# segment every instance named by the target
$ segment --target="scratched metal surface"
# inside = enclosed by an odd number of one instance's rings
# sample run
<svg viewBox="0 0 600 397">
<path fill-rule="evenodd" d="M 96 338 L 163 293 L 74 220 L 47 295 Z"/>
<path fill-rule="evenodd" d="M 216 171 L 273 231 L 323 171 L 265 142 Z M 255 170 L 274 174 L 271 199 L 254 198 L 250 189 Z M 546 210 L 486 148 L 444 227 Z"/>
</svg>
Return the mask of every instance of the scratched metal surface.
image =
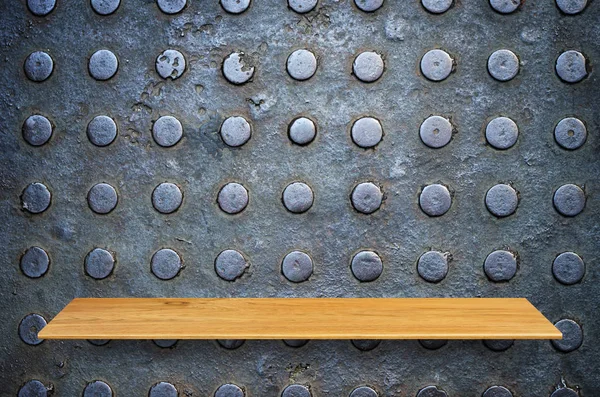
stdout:
<svg viewBox="0 0 600 397">
<path fill-rule="evenodd" d="M 157 381 L 173 383 L 181 396 L 212 396 L 222 383 L 238 384 L 248 396 L 279 396 L 288 384 L 308 385 L 313 396 L 348 396 L 357 386 L 368 385 L 381 396 L 415 396 L 428 385 L 439 387 L 436 397 L 481 396 L 492 385 L 504 386 L 515 396 L 550 396 L 559 386 L 567 396 L 600 396 L 599 248 L 600 174 L 600 87 L 596 66 L 600 60 L 600 11 L 595 0 L 579 15 L 564 16 L 552 1 L 531 0 L 508 16 L 495 12 L 486 1 L 458 1 L 443 15 L 429 14 L 418 1 L 387 1 L 374 13 L 361 12 L 351 0 L 320 0 L 315 10 L 300 16 L 283 1 L 256 0 L 240 15 L 229 14 L 215 1 L 189 0 L 183 12 L 167 16 L 151 0 L 123 0 L 114 15 L 96 15 L 89 3 L 61 0 L 48 16 L 34 17 L 22 0 L 1 2 L 0 145 L 1 269 L 0 274 L 0 396 L 14 396 L 29 380 L 38 379 L 54 396 L 77 396 L 95 379 L 107 383 L 116 396 L 144 396 Z M 347 341 L 313 341 L 297 349 L 278 341 L 249 341 L 230 351 L 214 341 L 180 341 L 172 348 L 161 348 L 150 341 L 112 341 L 100 347 L 85 341 L 47 341 L 32 347 L 19 338 L 19 323 L 30 312 L 49 320 L 74 297 L 103 297 L 323 296 L 418 297 L 524 296 L 528 298 L 552 321 L 574 319 L 584 332 L 581 347 L 565 354 L 546 341 L 519 341 L 503 352 L 492 351 L 480 341 L 451 341 L 438 350 L 428 350 L 415 341 L 384 341 L 372 351 L 361 351 Z M 521 198 L 516 213 L 503 219 L 492 216 L 483 203 L 487 189 L 498 183 L 512 183 Z M 433 113 L 451 118 L 456 131 L 450 144 L 440 149 L 429 149 L 419 138 L 419 124 Z M 518 252 L 519 268 L 510 282 L 496 283 L 487 278 L 482 265 L 487 255 L 498 248 Z M 487 121 L 501 115 L 514 119 L 520 131 L 516 145 L 504 152 L 487 146 L 484 132 Z M 431 48 L 444 48 L 456 61 L 455 71 L 443 82 L 428 81 L 419 70 L 420 57 Z M 438 181 L 450 187 L 452 208 L 441 217 L 430 218 L 418 208 L 421 187 Z M 577 84 L 562 83 L 554 69 L 556 58 L 567 49 L 580 50 L 588 60 L 589 76 Z M 556 145 L 553 127 L 566 116 L 579 117 L 587 126 L 588 138 L 581 148 L 569 152 Z M 576 217 L 563 217 L 553 208 L 553 191 L 569 182 L 585 188 L 586 208 Z M 419 256 L 432 248 L 452 255 L 446 279 L 432 285 L 419 277 L 416 264 Z M 505 47 L 520 57 L 520 73 L 510 82 L 496 82 L 485 69 L 489 54 Z M 351 142 L 351 122 L 366 115 L 380 119 L 385 135 L 375 149 L 363 150 Z M 251 57 L 256 72 L 248 84 L 234 86 L 224 78 L 220 67 L 227 54 L 241 50 Z M 247 257 L 251 267 L 235 282 L 222 281 L 214 271 L 214 259 L 223 249 L 238 249 Z M 585 276 L 575 285 L 561 285 L 552 274 L 553 259 L 565 250 L 577 253 L 585 262 Z M 369 216 L 354 211 L 350 198 L 353 187 L 364 180 L 378 183 L 385 195 L 381 208 Z M 352 60 L 365 49 L 383 54 L 386 69 L 380 80 L 367 85 L 352 75 Z M 314 205 L 305 214 L 291 214 L 281 203 L 281 192 L 291 181 L 305 181 L 314 190 Z M 310 253 L 315 269 L 307 282 L 293 284 L 280 271 L 283 256 L 296 248 Z M 350 272 L 351 257 L 362 248 L 379 253 L 385 270 L 375 281 L 360 283 Z M 294 81 L 286 72 L 286 58 L 297 48 L 308 48 L 318 56 L 318 72 L 308 81 Z M 239 215 L 227 215 L 215 202 L 220 188 L 229 181 L 241 182 L 249 191 L 249 205 Z M 218 135 L 221 122 L 230 115 L 243 115 L 252 125 L 252 138 L 240 148 L 227 147 Z M 161 280 L 151 273 L 150 258 L 159 248 L 171 248 L 180 254 L 185 267 L 172 280 Z M 177 183 L 184 195 L 182 206 L 170 215 L 161 214 L 152 207 L 152 190 L 161 182 Z M 174 147 L 162 148 L 152 139 L 152 123 L 163 115 L 173 115 L 183 124 L 183 138 Z M 118 125 L 118 137 L 107 147 L 92 146 L 86 135 L 87 124 L 97 115 L 110 115 Z M 98 246 L 114 253 L 116 264 L 110 277 L 97 281 L 84 273 L 86 253 Z M 119 196 L 117 207 L 106 216 L 93 213 L 86 199 L 89 189 L 102 181 L 114 186 Z M 119 57 L 118 73 L 108 81 L 95 81 L 88 72 L 88 58 L 99 49 L 109 49 Z M 23 140 L 22 125 L 31 114 L 45 115 L 55 127 L 48 143 L 35 148 Z M 155 58 L 166 49 L 181 50 L 188 64 L 181 78 L 163 80 L 155 70 Z M 52 76 L 40 84 L 27 79 L 23 66 L 27 55 L 42 49 L 55 60 Z M 51 206 L 39 215 L 25 211 L 20 198 L 24 188 L 33 182 L 45 183 L 52 195 Z M 20 270 L 21 255 L 31 246 L 43 247 L 51 259 L 47 274 L 33 280 Z M 310 116 L 317 123 L 317 138 L 307 146 L 292 145 L 287 135 L 288 124 L 299 115 Z"/>
</svg>

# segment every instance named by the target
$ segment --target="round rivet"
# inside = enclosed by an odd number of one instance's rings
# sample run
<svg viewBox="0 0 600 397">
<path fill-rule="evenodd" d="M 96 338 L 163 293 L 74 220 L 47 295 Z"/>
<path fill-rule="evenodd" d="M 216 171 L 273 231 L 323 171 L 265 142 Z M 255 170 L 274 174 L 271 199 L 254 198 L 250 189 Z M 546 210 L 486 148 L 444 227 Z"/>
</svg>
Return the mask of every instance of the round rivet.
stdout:
<svg viewBox="0 0 600 397">
<path fill-rule="evenodd" d="M 417 266 L 417 270 L 420 277 L 429 282 L 433 283 L 437 283 L 443 280 L 446 276 L 448 272 L 448 254 L 436 251 L 428 251 L 421 255 L 419 258 Z"/>
<path fill-rule="evenodd" d="M 579 397 L 579 393 L 576 391 L 570 388 L 566 387 L 561 387 L 553 392 L 550 397 Z"/>
<path fill-rule="evenodd" d="M 448 341 L 446 340 L 442 340 L 437 339 L 433 340 L 419 340 L 419 343 L 425 348 L 431 350 L 436 350 L 446 345 Z"/>
<path fill-rule="evenodd" d="M 300 251 L 292 251 L 285 256 L 282 262 L 282 274 L 290 281 L 296 283 L 304 282 L 309 279 L 313 272 L 313 262 L 309 255 Z"/>
<path fill-rule="evenodd" d="M 576 350 L 583 344 L 583 332 L 579 324 L 572 320 L 568 319 L 563 319 L 554 324 L 557 329 L 562 332 L 562 339 L 558 340 L 551 340 L 552 345 L 559 351 L 566 353 Z"/>
<path fill-rule="evenodd" d="M 92 340 L 88 340 L 89 343 L 95 346 L 102 346 L 106 345 L 111 341 L 108 339 L 96 339 Z"/>
<path fill-rule="evenodd" d="M 95 79 L 100 81 L 104 81 L 108 80 L 113 77 L 116 73 L 118 68 L 118 61 L 116 56 L 113 52 L 104 49 L 95 52 L 90 58 L 88 67 L 90 75 Z"/>
<path fill-rule="evenodd" d="M 502 386 L 494 386 L 490 387 L 484 392 L 482 397 L 513 397 L 513 394 L 506 388 Z"/>
<path fill-rule="evenodd" d="M 244 344 L 246 340 L 217 340 L 218 344 L 222 347 L 229 350 L 233 350 L 238 348 Z"/>
<path fill-rule="evenodd" d="M 175 14 L 181 12 L 186 5 L 188 0 L 157 0 L 158 6 L 163 13 L 168 14 Z"/>
<path fill-rule="evenodd" d="M 453 0 L 421 0 L 423 7 L 428 11 L 435 14 L 440 14 L 445 12 L 452 6 Z"/>
<path fill-rule="evenodd" d="M 499 81 L 504 82 L 511 80 L 516 76 L 519 70 L 519 59 L 511 50 L 501 49 L 503 50 L 498 50 L 491 54 L 488 60 L 488 71 L 493 78 Z"/>
<path fill-rule="evenodd" d="M 370 182 L 367 182 L 356 185 L 351 194 L 351 201 L 354 208 L 359 212 L 366 214 L 371 214 L 379 209 L 383 200 L 383 194 L 380 187 Z"/>
<path fill-rule="evenodd" d="M 156 69 L 159 75 L 164 79 L 170 78 L 174 80 L 180 77 L 184 73 L 186 66 L 186 62 L 185 58 L 182 53 L 176 50 L 168 49 L 163 52 L 157 57 L 156 62 Z"/>
<path fill-rule="evenodd" d="M 556 72 L 562 81 L 569 83 L 576 83 L 582 80 L 587 76 L 586 59 L 582 53 L 572 50 L 564 52 L 557 58 L 556 65 Z"/>
<path fill-rule="evenodd" d="M 293 213 L 302 213 L 308 211 L 313 204 L 314 197 L 312 189 L 307 184 L 300 182 L 295 182 L 288 185 L 284 190 L 282 197 L 283 203 L 287 210 Z"/>
<path fill-rule="evenodd" d="M 155 209 L 164 214 L 169 214 L 174 212 L 182 205 L 183 195 L 178 186 L 172 183 L 162 183 L 154 189 L 152 196 L 152 202 Z"/>
<path fill-rule="evenodd" d="M 151 271 L 156 277 L 162 280 L 169 280 L 177 276 L 182 268 L 182 261 L 179 255 L 173 249 L 160 249 L 154 253 L 151 259 Z"/>
<path fill-rule="evenodd" d="M 38 338 L 38 334 L 47 324 L 46 320 L 41 315 L 37 314 L 28 314 L 20 322 L 18 331 L 20 337 L 23 342 L 29 345 L 38 345 L 44 341 Z"/>
<path fill-rule="evenodd" d="M 287 60 L 287 69 L 288 73 L 293 79 L 301 81 L 309 79 L 315 74 L 317 67 L 317 60 L 315 56 L 311 51 L 304 49 L 299 49 L 290 54 Z"/>
<path fill-rule="evenodd" d="M 556 0 L 556 4 L 559 9 L 564 13 L 570 15 L 574 15 L 579 13 L 583 11 L 587 5 L 588 1 L 586 0 Z"/>
<path fill-rule="evenodd" d="M 92 187 L 88 193 L 87 199 L 90 209 L 99 214 L 108 214 L 116 207 L 118 200 L 117 192 L 112 186 L 106 183 L 99 183 Z"/>
<path fill-rule="evenodd" d="M 379 396 L 377 392 L 373 389 L 371 387 L 365 386 L 361 386 L 356 388 L 350 393 L 349 397 L 377 397 Z"/>
<path fill-rule="evenodd" d="M 514 340 L 506 340 L 502 339 L 504 340 L 484 340 L 483 343 L 487 348 L 493 351 L 499 352 L 507 350 L 514 344 Z"/>
<path fill-rule="evenodd" d="M 43 383 L 38 380 L 29 380 L 20 388 L 18 393 L 18 397 L 48 397 L 48 389 Z"/>
<path fill-rule="evenodd" d="M 41 277 L 46 274 L 49 268 L 50 263 L 50 259 L 48 255 L 45 250 L 39 247 L 34 246 L 27 249 L 20 259 L 20 267 L 22 272 L 28 277 L 33 278 L 37 278 Z"/>
<path fill-rule="evenodd" d="M 36 182 L 32 183 L 25 188 L 22 193 L 21 198 L 23 209 L 31 213 L 36 214 L 43 212 L 49 208 L 51 201 L 51 194 L 47 187 L 43 183 Z"/>
<path fill-rule="evenodd" d="M 247 207 L 249 200 L 248 190 L 242 185 L 238 183 L 229 183 L 224 186 L 220 190 L 217 198 L 218 204 L 221 210 L 229 214 L 236 214 L 241 212 Z"/>
<path fill-rule="evenodd" d="M 420 127 L 420 137 L 423 143 L 429 147 L 434 148 L 439 148 L 443 147 L 449 143 L 452 137 L 453 127 L 450 121 L 446 118 L 439 116 L 431 116 L 424 120 Z"/>
<path fill-rule="evenodd" d="M 376 81 L 382 76 L 384 69 L 384 62 L 381 55 L 372 51 L 368 51 L 360 54 L 356 57 L 353 63 L 353 74 L 360 80 L 368 83 Z"/>
<path fill-rule="evenodd" d="M 232 14 L 241 14 L 249 8 L 250 4 L 250 0 L 220 0 L 220 4 L 225 11 Z"/>
<path fill-rule="evenodd" d="M 316 135 L 316 128 L 315 124 L 311 119 L 304 117 L 299 117 L 292 121 L 289 127 L 288 132 L 289 137 L 292 142 L 298 145 L 306 145 L 313 141 Z"/>
<path fill-rule="evenodd" d="M 439 184 L 433 184 L 425 187 L 422 191 L 419 198 L 419 205 L 423 212 L 432 217 L 435 217 L 443 215 L 449 210 L 452 202 L 451 194 L 446 186 Z"/>
<path fill-rule="evenodd" d="M 220 135 L 224 143 L 232 147 L 238 147 L 244 145 L 251 138 L 251 127 L 248 121 L 244 117 L 238 116 L 232 116 L 224 120 L 220 128 Z"/>
<path fill-rule="evenodd" d="M 573 184 L 565 184 L 557 189 L 553 197 L 554 206 L 559 213 L 565 216 L 572 217 L 578 215 L 585 208 L 586 199 L 584 191 L 579 187 Z"/>
<path fill-rule="evenodd" d="M 420 67 L 423 74 L 427 79 L 434 81 L 441 81 L 447 78 L 450 74 L 452 72 L 454 61 L 447 52 L 439 49 L 434 49 L 427 52 L 421 59 Z"/>
<path fill-rule="evenodd" d="M 248 65 L 246 64 L 248 60 L 243 52 L 233 52 L 225 58 L 222 68 L 223 73 L 226 79 L 233 84 L 239 85 L 248 82 L 253 76 L 255 69 L 255 67 L 249 63 Z"/>
<path fill-rule="evenodd" d="M 306 386 L 297 384 L 293 384 L 286 387 L 283 391 L 281 395 L 281 397 L 311 397 L 312 395 L 309 388 Z"/>
<path fill-rule="evenodd" d="M 25 121 L 22 130 L 23 137 L 26 142 L 33 146 L 41 146 L 48 142 L 52 136 L 53 128 L 50 122 L 46 117 L 39 115 L 31 115 Z"/>
<path fill-rule="evenodd" d="M 91 6 L 94 11 L 98 14 L 104 16 L 109 15 L 115 12 L 118 8 L 120 4 L 120 0 L 91 0 Z"/>
<path fill-rule="evenodd" d="M 427 386 L 418 392 L 416 397 L 448 397 L 447 393 L 442 389 L 440 389 L 436 386 L 430 385 L 432 386 Z"/>
<path fill-rule="evenodd" d="M 561 283 L 566 285 L 570 285 L 580 282 L 585 273 L 585 265 L 580 256 L 573 252 L 564 252 L 557 256 L 553 262 L 552 271 L 555 278 Z"/>
<path fill-rule="evenodd" d="M 301 347 L 305 345 L 310 341 L 308 340 L 296 339 L 294 340 L 283 340 L 283 341 L 287 346 L 297 348 Z"/>
<path fill-rule="evenodd" d="M 153 343 L 157 346 L 161 348 L 173 348 L 176 344 L 178 340 L 153 340 Z"/>
<path fill-rule="evenodd" d="M 505 217 L 511 215 L 516 211 L 519 201 L 517 191 L 509 185 L 505 184 L 497 184 L 487 191 L 485 199 L 485 203 L 488 211 L 497 217 Z"/>
<path fill-rule="evenodd" d="M 56 6 L 56 0 L 27 0 L 27 6 L 31 13 L 37 16 L 45 16 L 49 14 Z"/>
<path fill-rule="evenodd" d="M 301 14 L 306 13 L 312 10 L 316 7 L 318 0 L 288 0 L 288 6 L 294 11 Z"/>
<path fill-rule="evenodd" d="M 554 133 L 556 142 L 562 147 L 569 150 L 574 150 L 582 146 L 585 142 L 587 138 L 587 130 L 583 122 L 576 118 L 572 117 L 562 119 L 556 126 Z"/>
<path fill-rule="evenodd" d="M 224 280 L 229 281 L 234 281 L 243 275 L 250 265 L 241 253 L 235 250 L 229 249 L 221 252 L 217 257 L 215 261 L 215 270 L 218 276 Z"/>
<path fill-rule="evenodd" d="M 171 383 L 162 381 L 152 386 L 149 391 L 148 397 L 178 397 L 179 394 L 175 386 Z"/>
<path fill-rule="evenodd" d="M 383 4 L 383 0 L 354 0 L 357 7 L 361 10 L 365 12 L 373 12 L 380 8 Z"/>
<path fill-rule="evenodd" d="M 352 259 L 351 264 L 351 270 L 355 278 L 362 282 L 368 282 L 373 281 L 381 275 L 383 270 L 383 264 L 381 259 L 378 254 L 372 251 L 365 251 L 358 252 Z"/>
<path fill-rule="evenodd" d="M 87 135 L 90 142 L 96 146 L 102 147 L 107 146 L 115 140 L 117 135 L 117 127 L 115 121 L 111 118 L 101 114 L 90 121 L 87 127 Z"/>
<path fill-rule="evenodd" d="M 245 395 L 244 391 L 241 388 L 234 384 L 222 384 L 216 391 L 214 395 L 214 397 L 244 397 Z"/>
<path fill-rule="evenodd" d="M 102 381 L 96 380 L 87 384 L 85 388 L 83 393 L 83 397 L 113 397 L 113 392 L 110 386 L 106 383 Z"/>
<path fill-rule="evenodd" d="M 354 122 L 351 131 L 352 141 L 358 146 L 362 148 L 371 148 L 376 146 L 381 140 L 383 136 L 383 130 L 381 124 L 377 119 L 370 117 L 363 117 Z"/>
<path fill-rule="evenodd" d="M 163 147 L 169 147 L 173 146 L 179 142 L 183 135 L 183 129 L 182 125 L 178 119 L 172 116 L 163 116 L 154 122 L 152 130 L 153 138 L 157 144 Z"/>
<path fill-rule="evenodd" d="M 504 14 L 508 14 L 513 12 L 517 10 L 520 5 L 522 0 L 490 0 L 490 4 L 493 9 L 498 12 Z"/>
<path fill-rule="evenodd" d="M 27 58 L 24 65 L 24 70 L 27 77 L 32 81 L 36 82 L 40 82 L 44 81 L 49 78 L 53 71 L 54 64 L 53 60 L 50 55 L 42 51 L 37 51 L 30 54 Z"/>
<path fill-rule="evenodd" d="M 369 351 L 375 349 L 381 342 L 381 340 L 351 340 L 352 345 L 356 348 L 362 351 Z"/>
<path fill-rule="evenodd" d="M 504 150 L 513 146 L 517 140 L 519 132 L 517 124 L 511 119 L 507 117 L 496 117 L 490 121 L 487 125 L 485 133 L 487 142 L 493 147 L 500 150 Z"/>
<path fill-rule="evenodd" d="M 111 252 L 100 248 L 96 248 L 89 252 L 85 259 L 84 265 L 86 273 L 91 277 L 98 280 L 106 278 L 113 272 L 115 264 L 115 260 Z"/>
<path fill-rule="evenodd" d="M 517 269 L 517 259 L 516 255 L 509 251 L 503 250 L 495 250 L 486 257 L 484 264 L 484 270 L 487 276 L 491 281 L 498 282 L 503 282 L 511 280 L 515 276 Z"/>
</svg>

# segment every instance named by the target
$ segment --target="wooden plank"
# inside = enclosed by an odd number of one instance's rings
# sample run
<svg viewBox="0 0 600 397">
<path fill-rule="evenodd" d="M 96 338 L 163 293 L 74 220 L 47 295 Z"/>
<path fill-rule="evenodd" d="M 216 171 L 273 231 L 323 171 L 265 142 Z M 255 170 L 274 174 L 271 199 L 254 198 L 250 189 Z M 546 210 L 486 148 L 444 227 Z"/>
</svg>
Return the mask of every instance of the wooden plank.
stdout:
<svg viewBox="0 0 600 397">
<path fill-rule="evenodd" d="M 64 308 L 38 335 L 44 339 L 560 339 L 563 335 L 525 298 L 222 298 L 77 298 Z"/>
</svg>

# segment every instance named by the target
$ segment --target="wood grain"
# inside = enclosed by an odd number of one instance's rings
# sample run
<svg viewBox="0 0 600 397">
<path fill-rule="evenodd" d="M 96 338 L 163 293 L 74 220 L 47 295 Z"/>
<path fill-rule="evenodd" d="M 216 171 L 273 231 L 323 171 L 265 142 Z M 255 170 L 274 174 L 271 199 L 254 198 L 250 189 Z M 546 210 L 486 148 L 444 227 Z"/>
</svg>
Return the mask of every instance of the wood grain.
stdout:
<svg viewBox="0 0 600 397">
<path fill-rule="evenodd" d="M 66 306 L 38 335 L 44 339 L 561 339 L 561 334 L 526 298 L 140 298 L 77 298 Z"/>
</svg>

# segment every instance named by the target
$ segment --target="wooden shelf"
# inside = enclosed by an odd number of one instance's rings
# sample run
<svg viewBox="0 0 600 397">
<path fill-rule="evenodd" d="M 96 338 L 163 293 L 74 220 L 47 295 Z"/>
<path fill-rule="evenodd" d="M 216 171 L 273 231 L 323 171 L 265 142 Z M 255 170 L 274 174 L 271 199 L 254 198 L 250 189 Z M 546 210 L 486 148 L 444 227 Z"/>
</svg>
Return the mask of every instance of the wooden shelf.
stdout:
<svg viewBox="0 0 600 397">
<path fill-rule="evenodd" d="M 43 339 L 561 339 L 562 335 L 527 299 L 521 298 L 77 298 L 66 306 L 38 335 Z"/>
</svg>

